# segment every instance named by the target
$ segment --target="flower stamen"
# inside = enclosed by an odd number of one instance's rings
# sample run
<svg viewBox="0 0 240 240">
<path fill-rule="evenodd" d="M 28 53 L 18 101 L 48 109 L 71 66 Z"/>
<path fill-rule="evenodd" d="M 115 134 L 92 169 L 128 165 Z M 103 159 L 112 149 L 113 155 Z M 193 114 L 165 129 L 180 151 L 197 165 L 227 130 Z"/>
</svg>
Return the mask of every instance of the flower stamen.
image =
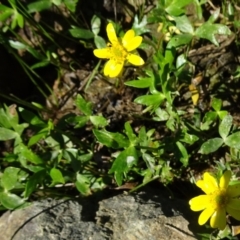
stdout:
<svg viewBox="0 0 240 240">
<path fill-rule="evenodd" d="M 225 189 L 219 189 L 221 190 L 216 190 L 211 196 L 210 201 L 212 205 L 212 207 L 216 210 L 220 209 L 225 207 L 228 202 L 228 198 L 227 193 Z"/>
</svg>

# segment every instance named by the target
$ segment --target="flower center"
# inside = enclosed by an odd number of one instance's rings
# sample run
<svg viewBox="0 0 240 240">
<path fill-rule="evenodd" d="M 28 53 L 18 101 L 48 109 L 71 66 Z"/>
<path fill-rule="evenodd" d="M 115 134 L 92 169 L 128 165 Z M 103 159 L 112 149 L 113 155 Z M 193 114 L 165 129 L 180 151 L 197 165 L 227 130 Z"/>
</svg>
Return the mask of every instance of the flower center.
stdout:
<svg viewBox="0 0 240 240">
<path fill-rule="evenodd" d="M 229 199 L 227 195 L 227 193 L 225 189 L 219 189 L 217 190 L 211 194 L 211 198 L 210 201 L 213 208 L 216 209 L 224 208 L 227 204 Z"/>
<path fill-rule="evenodd" d="M 117 42 L 118 43 L 115 43 L 111 45 L 109 45 L 109 50 L 111 55 L 111 59 L 117 62 L 120 62 L 121 63 L 125 61 L 127 57 L 128 53 L 127 52 L 123 46 Z"/>
</svg>

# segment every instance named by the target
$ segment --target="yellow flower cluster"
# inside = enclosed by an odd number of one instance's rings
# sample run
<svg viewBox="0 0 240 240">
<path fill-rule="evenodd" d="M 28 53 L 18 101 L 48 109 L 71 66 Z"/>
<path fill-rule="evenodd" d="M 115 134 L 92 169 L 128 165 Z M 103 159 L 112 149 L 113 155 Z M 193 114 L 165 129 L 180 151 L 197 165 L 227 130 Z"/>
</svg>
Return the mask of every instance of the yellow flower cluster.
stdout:
<svg viewBox="0 0 240 240">
<path fill-rule="evenodd" d="M 230 186 L 229 184 L 231 177 L 231 172 L 226 170 L 221 177 L 219 183 L 210 173 L 206 172 L 203 176 L 203 180 L 197 181 L 196 185 L 204 191 L 206 195 L 202 195 L 192 198 L 189 202 L 191 210 L 196 211 L 204 211 L 199 215 L 198 223 L 201 225 L 205 224 L 210 217 L 210 224 L 212 228 L 218 228 L 222 231 L 226 225 L 226 212 L 236 219 L 240 220 L 240 198 L 236 198 L 240 196 L 240 183 L 235 184 Z"/>
<path fill-rule="evenodd" d="M 126 32 L 123 38 L 119 41 L 116 35 L 116 33 L 112 23 L 109 23 L 106 29 L 108 37 L 110 41 L 110 43 L 108 43 L 107 48 L 99 49 L 95 49 L 94 51 L 94 55 L 99 58 L 103 58 L 108 59 L 110 60 L 105 64 L 104 69 L 104 75 L 106 76 L 113 77 L 117 77 L 121 72 L 126 61 L 127 61 L 134 65 L 139 66 L 143 65 L 144 61 L 141 57 L 137 55 L 132 53 L 132 51 L 139 47 L 142 41 L 142 37 L 140 36 L 135 36 L 135 34 L 134 30 L 130 30 Z"/>
</svg>

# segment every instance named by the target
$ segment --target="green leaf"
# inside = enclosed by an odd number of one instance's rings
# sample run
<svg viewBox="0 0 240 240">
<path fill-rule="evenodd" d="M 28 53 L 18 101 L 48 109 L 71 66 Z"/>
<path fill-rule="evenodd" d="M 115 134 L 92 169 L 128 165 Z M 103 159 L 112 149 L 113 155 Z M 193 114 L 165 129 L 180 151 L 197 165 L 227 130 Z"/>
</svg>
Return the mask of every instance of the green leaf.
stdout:
<svg viewBox="0 0 240 240">
<path fill-rule="evenodd" d="M 166 123 L 167 128 L 169 128 L 173 133 L 176 129 L 176 122 L 175 118 L 169 118 L 167 122 Z"/>
<path fill-rule="evenodd" d="M 221 110 L 222 104 L 222 100 L 221 99 L 213 98 L 212 101 L 212 108 L 217 112 Z"/>
<path fill-rule="evenodd" d="M 148 78 L 147 79 L 143 79 L 128 81 L 124 83 L 125 85 L 137 88 L 147 88 L 151 86 L 151 83 Z"/>
<path fill-rule="evenodd" d="M 149 168 L 147 169 L 142 173 L 144 177 L 142 181 L 144 183 L 148 183 L 152 180 L 153 176 L 153 170 Z"/>
<path fill-rule="evenodd" d="M 235 132 L 237 133 L 234 133 L 227 137 L 225 141 L 225 144 L 232 148 L 240 149 L 240 132 Z"/>
<path fill-rule="evenodd" d="M 15 15 L 13 15 L 11 25 L 10 26 L 13 31 L 16 27 L 17 25 L 17 20 Z"/>
<path fill-rule="evenodd" d="M 90 153 L 84 154 L 78 156 L 78 159 L 83 163 L 90 161 L 93 157 L 93 153 L 91 151 Z"/>
<path fill-rule="evenodd" d="M 1 108 L 0 109 L 0 126 L 4 127 L 5 128 L 9 128 L 7 129 L 13 128 L 17 125 L 18 125 L 19 118 L 16 109 L 16 105 L 12 104 L 14 105 L 12 105 L 8 107 L 5 106 L 5 109 Z"/>
<path fill-rule="evenodd" d="M 176 73 L 180 72 L 180 74 L 182 73 L 182 69 L 187 62 L 188 62 L 186 58 L 185 54 L 181 54 L 177 57 L 176 62 L 176 67 L 178 70 Z"/>
<path fill-rule="evenodd" d="M 30 13 L 43 11 L 42 10 L 48 9 L 50 8 L 52 4 L 51 1 L 47 0 L 42 0 L 38 1 L 31 3 L 27 5 L 28 11 Z"/>
<path fill-rule="evenodd" d="M 227 137 L 229 133 L 232 126 L 233 119 L 231 115 L 227 115 L 227 117 L 226 115 L 220 124 L 219 127 L 219 132 L 220 136 L 223 138 L 224 142 Z"/>
<path fill-rule="evenodd" d="M 29 68 L 33 69 L 31 70 L 44 67 L 50 64 L 50 61 L 47 59 L 44 60 L 39 62 L 35 64 L 34 64 Z"/>
<path fill-rule="evenodd" d="M 134 143 L 137 138 L 133 131 L 133 130 L 129 122 L 126 122 L 124 126 L 125 128 L 126 135 L 127 135 L 131 143 Z"/>
<path fill-rule="evenodd" d="M 90 116 L 92 113 L 92 104 L 89 102 L 85 101 L 85 99 L 83 99 L 83 97 L 79 94 L 78 94 L 75 102 L 77 107 L 78 107 L 80 111 L 82 111 L 85 115 Z"/>
<path fill-rule="evenodd" d="M 219 117 L 221 120 L 227 115 L 228 115 L 228 111 L 222 110 L 223 111 L 218 111 L 217 113 Z"/>
<path fill-rule="evenodd" d="M 95 127 L 104 127 L 108 125 L 108 123 L 107 119 L 102 116 L 90 116 L 90 120 Z"/>
<path fill-rule="evenodd" d="M 212 138 L 214 139 L 210 139 L 204 143 L 202 145 L 199 151 L 199 153 L 204 154 L 208 154 L 214 152 L 219 148 L 221 147 L 223 143 L 223 139 L 219 138 Z"/>
<path fill-rule="evenodd" d="M 9 40 L 9 43 L 12 48 L 19 50 L 26 50 L 27 48 L 28 47 L 24 44 L 18 41 Z"/>
<path fill-rule="evenodd" d="M 28 123 L 32 125 L 36 125 L 38 126 L 45 127 L 47 124 L 34 113 L 22 108 L 19 108 L 19 112 L 21 113 L 21 117 Z"/>
<path fill-rule="evenodd" d="M 5 141 L 13 139 L 17 137 L 18 135 L 16 132 L 5 128 L 0 127 L 0 141 Z"/>
<path fill-rule="evenodd" d="M 166 12 L 173 16 L 178 16 L 184 13 L 185 13 L 185 11 L 184 7 L 188 5 L 192 0 L 166 0 L 165 3 L 165 8 L 166 6 L 165 10 Z"/>
<path fill-rule="evenodd" d="M 202 12 L 203 10 L 201 5 L 206 3 L 208 1 L 206 0 L 199 0 L 201 1 L 197 0 L 193 0 L 193 3 L 196 9 L 197 16 L 200 21 L 203 17 L 202 14 Z"/>
<path fill-rule="evenodd" d="M 78 2 L 78 0 L 65 0 L 63 1 L 70 12 L 74 13 L 76 11 L 76 7 Z"/>
<path fill-rule="evenodd" d="M 231 33 L 231 32 L 227 26 L 222 24 L 214 24 L 209 22 L 205 22 L 207 23 L 203 23 L 195 32 L 195 35 L 200 38 L 206 39 L 210 41 L 217 46 L 219 46 L 219 44 L 216 39 L 215 36 L 215 34 L 219 34 L 230 35 Z"/>
<path fill-rule="evenodd" d="M 64 184 L 65 183 L 65 179 L 64 179 L 62 174 L 60 170 L 55 168 L 52 168 L 50 171 L 50 175 L 52 179 L 54 184 L 56 183 L 60 183 Z"/>
<path fill-rule="evenodd" d="M 41 53 L 37 51 L 37 50 L 30 46 L 22 43 L 18 41 L 15 41 L 9 40 L 9 42 L 11 46 L 12 47 L 16 49 L 25 50 L 27 50 L 30 54 L 31 52 L 32 56 L 39 60 L 44 60 L 42 59 L 46 60 L 44 55 Z"/>
<path fill-rule="evenodd" d="M 174 18 L 175 23 L 176 21 L 176 26 L 181 32 L 186 33 L 187 33 L 192 36 L 194 33 L 194 29 L 189 19 L 186 15 L 181 15 L 183 16 L 175 17 Z"/>
<path fill-rule="evenodd" d="M 96 35 L 98 35 L 98 34 L 100 31 L 101 21 L 99 17 L 95 15 L 94 15 L 91 20 L 91 28 L 92 32 Z"/>
<path fill-rule="evenodd" d="M 35 144 L 40 140 L 45 138 L 49 133 L 49 132 L 48 128 L 45 128 L 41 130 L 33 135 L 29 140 L 27 146 L 30 147 Z"/>
<path fill-rule="evenodd" d="M 79 173 L 77 173 L 76 180 L 75 184 L 77 189 L 81 194 L 85 195 L 89 195 L 91 193 L 90 188 L 90 183 L 89 179 L 85 176 Z"/>
<path fill-rule="evenodd" d="M 220 10 L 220 8 L 215 9 L 217 10 L 212 11 L 210 18 L 209 17 L 208 22 L 213 23 L 219 18 Z"/>
<path fill-rule="evenodd" d="M 46 170 L 44 169 L 39 171 L 38 171 L 33 174 L 28 180 L 26 184 L 24 194 L 24 198 L 28 198 L 36 189 L 38 185 L 41 185 L 46 176 Z"/>
<path fill-rule="evenodd" d="M 178 47 L 184 45 L 186 45 L 190 43 L 193 37 L 191 34 L 179 34 L 181 35 L 176 35 L 172 37 L 167 46 L 167 48 Z"/>
<path fill-rule="evenodd" d="M 106 42 L 102 37 L 95 35 L 94 38 L 94 42 L 96 46 L 98 49 L 105 48 L 107 46 Z"/>
<path fill-rule="evenodd" d="M 36 58 L 37 59 L 43 61 L 41 60 L 46 60 L 46 58 L 43 54 L 32 47 L 28 46 L 27 47 L 27 51 L 32 54 L 32 56 Z"/>
<path fill-rule="evenodd" d="M 184 137 L 180 140 L 183 142 L 190 144 L 190 145 L 196 142 L 196 141 L 200 138 L 195 135 L 191 134 L 190 134 L 186 132 L 184 132 Z"/>
<path fill-rule="evenodd" d="M 29 161 L 30 162 L 36 164 L 42 164 L 43 162 L 43 160 L 36 154 L 30 149 L 22 143 L 18 145 L 15 149 L 15 153 L 18 153 L 20 158 L 22 157 Z"/>
<path fill-rule="evenodd" d="M 148 106 L 155 105 L 159 106 L 163 101 L 165 99 L 165 95 L 161 93 L 157 93 L 159 94 L 149 95 L 144 95 L 136 98 L 134 101 L 135 102 L 139 104 L 145 105 Z"/>
<path fill-rule="evenodd" d="M 110 170 L 109 169 L 109 173 L 114 173 L 115 175 L 116 181 L 119 187 L 120 186 L 122 185 L 123 178 L 123 174 L 128 172 L 137 161 L 138 159 L 137 151 L 136 151 L 135 147 L 131 146 L 130 146 L 119 154 L 117 158 L 115 160 Z"/>
<path fill-rule="evenodd" d="M 89 30 L 88 30 L 81 28 L 76 27 L 74 28 L 69 30 L 70 33 L 72 37 L 84 39 L 90 39 L 94 38 L 94 34 Z"/>
<path fill-rule="evenodd" d="M 115 133 L 109 132 L 105 130 L 101 130 L 93 129 L 93 132 L 98 141 L 103 144 L 107 146 L 112 148 L 117 149 L 121 148 L 126 147 L 129 145 L 129 142 L 127 138 L 123 135 L 119 133 Z"/>
<path fill-rule="evenodd" d="M 136 35 L 140 35 L 147 32 L 150 32 L 149 28 L 147 27 L 148 21 L 147 22 L 147 17 L 145 14 L 140 22 L 137 14 L 134 17 L 134 21 L 132 27 L 132 28 L 134 31 Z"/>
<path fill-rule="evenodd" d="M 180 160 L 184 167 L 187 167 L 188 165 L 189 158 L 188 153 L 185 147 L 181 142 L 177 141 L 176 144 L 178 148 L 181 153 L 182 157 L 181 156 Z"/>
<path fill-rule="evenodd" d="M 53 4 L 57 5 L 58 7 L 62 2 L 62 0 L 51 0 Z"/>
<path fill-rule="evenodd" d="M 167 121 L 169 119 L 169 115 L 167 111 L 160 108 L 158 108 L 155 110 L 155 114 L 158 116 L 154 117 L 153 116 L 153 120 L 158 121 Z"/>
<path fill-rule="evenodd" d="M 4 22 L 5 21 L 11 17 L 13 13 L 12 9 L 8 9 L 10 10 L 7 10 L 1 13 L 0 16 L 0 22 Z"/>
<path fill-rule="evenodd" d="M 142 157 L 146 164 L 148 169 L 153 174 L 155 171 L 155 157 L 149 154 L 145 153 L 144 154 L 143 152 Z M 146 177 L 145 175 L 144 179 Z"/>
<path fill-rule="evenodd" d="M 23 204 L 24 204 L 25 200 L 21 198 L 14 194 L 6 192 L 1 192 L 0 195 L 0 201 L 3 206 L 8 209 L 12 210 L 18 207 Z"/>
<path fill-rule="evenodd" d="M 21 28 L 23 28 L 24 24 L 24 19 L 22 15 L 18 13 L 17 12 L 17 17 L 16 15 L 18 26 Z"/>
<path fill-rule="evenodd" d="M 81 128 L 86 125 L 86 124 L 89 120 L 89 116 L 70 116 L 72 117 L 68 117 L 66 120 L 66 122 L 70 124 L 75 125 L 74 127 L 75 129 L 80 128 Z"/>
<path fill-rule="evenodd" d="M 46 138 L 45 141 L 48 146 L 49 147 L 54 148 L 52 149 L 56 150 L 60 151 L 60 153 L 62 152 L 59 150 L 64 148 L 64 135 L 59 132 L 52 132 L 54 133 L 50 133 L 52 134 Z"/>
<path fill-rule="evenodd" d="M 0 11 L 2 11 L 11 10 L 13 13 L 14 10 L 2 4 L 0 4 Z"/>
<path fill-rule="evenodd" d="M 2 176 L 1 179 L 1 184 L 4 189 L 8 191 L 9 190 L 13 189 L 16 185 L 18 181 L 18 174 L 20 170 L 19 168 L 11 167 L 7 167 L 4 171 Z"/>
<path fill-rule="evenodd" d="M 206 113 L 203 119 L 203 122 L 200 128 L 202 129 L 200 130 L 209 130 L 211 124 L 215 121 L 217 117 L 217 113 L 212 111 L 210 111 Z"/>
</svg>

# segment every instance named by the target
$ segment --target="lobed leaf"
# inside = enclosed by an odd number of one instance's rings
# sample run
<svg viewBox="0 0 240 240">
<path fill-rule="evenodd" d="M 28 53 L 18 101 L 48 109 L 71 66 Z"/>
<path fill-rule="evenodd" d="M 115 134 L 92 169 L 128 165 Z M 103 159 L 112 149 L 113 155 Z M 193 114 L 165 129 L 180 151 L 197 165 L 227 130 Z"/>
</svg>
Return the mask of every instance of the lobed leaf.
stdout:
<svg viewBox="0 0 240 240">
<path fill-rule="evenodd" d="M 210 41 L 217 46 L 219 46 L 219 44 L 215 37 L 216 34 L 219 34 L 230 35 L 231 33 L 230 29 L 225 25 L 221 24 L 214 24 L 209 22 L 205 22 L 207 23 L 203 23 L 195 32 L 195 35 L 200 38 L 206 39 Z"/>
</svg>

